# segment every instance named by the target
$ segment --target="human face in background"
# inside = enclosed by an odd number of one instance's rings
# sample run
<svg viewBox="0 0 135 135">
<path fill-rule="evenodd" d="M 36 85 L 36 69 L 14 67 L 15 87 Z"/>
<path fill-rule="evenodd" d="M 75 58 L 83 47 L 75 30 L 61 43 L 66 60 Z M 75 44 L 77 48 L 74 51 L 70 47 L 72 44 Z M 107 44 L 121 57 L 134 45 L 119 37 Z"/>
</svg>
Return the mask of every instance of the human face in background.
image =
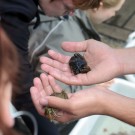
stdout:
<svg viewBox="0 0 135 135">
<path fill-rule="evenodd" d="M 125 1 L 126 0 L 121 0 L 115 7 L 107 8 L 104 7 L 102 3 L 98 9 L 91 9 L 90 12 L 90 16 L 93 22 L 99 24 L 107 20 L 116 15 L 116 13 L 120 10 L 123 5 Z"/>
<path fill-rule="evenodd" d="M 73 14 L 71 13 L 74 12 L 75 6 L 73 4 L 72 0 L 39 0 L 39 4 L 41 8 L 47 16 L 52 16 L 56 17 L 57 16 L 61 16 L 69 14 Z"/>
<path fill-rule="evenodd" d="M 14 120 L 12 116 L 11 117 L 10 107 L 12 92 L 12 86 L 11 82 L 9 82 L 8 83 L 6 74 L 3 74 L 2 79 L 2 81 L 0 87 L 0 121 L 1 119 L 0 123 L 2 123 L 6 126 L 10 128 L 11 127 L 14 125 Z"/>
</svg>

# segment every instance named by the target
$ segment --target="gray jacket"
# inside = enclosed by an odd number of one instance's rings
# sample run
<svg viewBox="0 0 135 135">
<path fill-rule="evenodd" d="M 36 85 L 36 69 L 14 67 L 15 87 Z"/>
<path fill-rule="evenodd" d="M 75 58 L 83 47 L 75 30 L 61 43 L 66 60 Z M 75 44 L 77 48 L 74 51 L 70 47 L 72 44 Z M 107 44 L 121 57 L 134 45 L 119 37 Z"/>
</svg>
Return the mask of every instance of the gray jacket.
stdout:
<svg viewBox="0 0 135 135">
<path fill-rule="evenodd" d="M 66 52 L 60 48 L 62 47 L 60 46 L 63 41 L 81 41 L 86 40 L 92 38 L 98 40 L 100 40 L 100 38 L 95 30 L 92 25 L 89 18 L 87 17 L 85 12 L 80 10 L 76 10 L 74 16 L 62 17 L 50 17 L 42 15 L 40 15 L 40 25 L 35 29 L 33 29 L 33 24 L 29 27 L 31 34 L 29 42 L 29 48 L 30 60 L 36 72 L 41 73 L 42 71 L 40 67 L 41 63 L 39 61 L 39 57 L 45 55 L 43 56 L 48 56 L 47 52 L 48 52 L 49 49 L 52 49 L 61 53 L 64 54 L 72 56 L 74 54 L 72 53 Z"/>
</svg>

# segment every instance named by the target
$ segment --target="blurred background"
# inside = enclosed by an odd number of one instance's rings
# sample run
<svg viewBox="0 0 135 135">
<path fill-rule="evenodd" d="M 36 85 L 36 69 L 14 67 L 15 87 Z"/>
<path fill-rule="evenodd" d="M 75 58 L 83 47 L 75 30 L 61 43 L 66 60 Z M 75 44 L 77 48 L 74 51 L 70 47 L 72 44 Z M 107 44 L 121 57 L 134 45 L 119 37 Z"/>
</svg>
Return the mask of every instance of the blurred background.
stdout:
<svg viewBox="0 0 135 135">
<path fill-rule="evenodd" d="M 130 33 L 132 33 L 135 29 L 135 0 L 126 0 L 126 1 L 123 6 L 117 13 L 115 17 L 113 17 L 107 21 L 99 25 L 95 25 L 96 28 L 99 33 L 101 34 L 102 40 L 103 41 L 111 46 L 116 47 L 124 47 L 126 43 L 126 41 Z"/>
</svg>

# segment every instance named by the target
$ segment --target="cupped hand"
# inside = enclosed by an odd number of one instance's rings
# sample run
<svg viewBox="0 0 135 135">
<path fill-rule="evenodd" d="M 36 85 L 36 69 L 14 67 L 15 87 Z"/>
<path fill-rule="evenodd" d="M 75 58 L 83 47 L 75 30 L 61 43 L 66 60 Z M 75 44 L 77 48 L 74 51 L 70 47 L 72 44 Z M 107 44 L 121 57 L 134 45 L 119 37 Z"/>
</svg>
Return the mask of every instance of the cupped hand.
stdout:
<svg viewBox="0 0 135 135">
<path fill-rule="evenodd" d="M 40 78 L 35 78 L 34 81 L 34 86 L 31 88 L 30 93 L 31 91 L 32 100 L 39 114 L 45 117 L 44 110 L 45 106 L 49 106 L 58 109 L 60 114 L 62 114 L 61 117 L 55 117 L 55 121 L 56 120 L 60 122 L 67 122 L 84 117 L 90 115 L 100 113 L 101 115 L 102 111 L 102 107 L 99 94 L 96 93 L 100 93 L 104 88 L 98 89 L 99 86 L 91 88 L 92 89 L 81 90 L 75 93 L 68 93 L 68 99 L 64 99 L 52 96 L 50 96 L 52 93 L 57 92 L 61 92 L 62 90 L 58 84 L 56 84 L 55 79 L 51 76 L 46 76 L 45 74 L 41 74 Z"/>
<path fill-rule="evenodd" d="M 44 111 L 45 105 L 41 105 L 40 100 L 41 98 L 44 99 L 44 104 L 47 104 L 47 100 L 45 98 L 46 96 L 51 95 L 54 91 L 55 89 L 55 92 L 61 92 L 61 87 L 60 89 L 59 85 L 57 85 L 52 77 L 50 77 L 46 76 L 43 72 L 40 76 L 40 78 L 37 77 L 33 79 L 34 86 L 31 87 L 30 91 L 33 103 L 34 103 L 36 109 L 40 115 L 44 116 Z"/>
<path fill-rule="evenodd" d="M 42 64 L 41 66 L 42 70 L 43 70 L 51 75 L 57 79 L 65 83 L 72 85 L 88 85 L 92 84 L 101 83 L 110 80 L 115 77 L 119 75 L 119 67 L 120 69 L 119 63 L 117 59 L 117 55 L 115 53 L 115 49 L 112 48 L 105 44 L 104 43 L 93 40 L 86 40 L 88 41 L 78 42 L 65 42 L 62 44 L 62 48 L 66 51 L 73 52 L 83 52 L 84 57 L 88 64 L 88 66 L 92 69 L 88 73 L 75 75 L 71 72 L 69 65 L 70 56 L 66 56 L 62 54 L 56 52 L 52 50 L 49 50 L 48 53 L 49 54 L 51 58 L 46 57 L 42 57 L 41 56 L 40 61 Z"/>
</svg>

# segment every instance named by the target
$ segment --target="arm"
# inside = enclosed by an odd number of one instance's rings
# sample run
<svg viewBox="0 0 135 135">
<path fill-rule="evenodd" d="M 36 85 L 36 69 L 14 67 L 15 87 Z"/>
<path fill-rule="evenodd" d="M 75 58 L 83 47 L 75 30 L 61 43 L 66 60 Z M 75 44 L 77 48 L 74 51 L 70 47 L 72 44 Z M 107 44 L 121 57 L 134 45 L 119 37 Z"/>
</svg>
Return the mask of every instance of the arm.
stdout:
<svg viewBox="0 0 135 135">
<path fill-rule="evenodd" d="M 130 124 L 135 125 L 135 99 L 128 98 L 118 94 L 109 90 L 104 87 L 100 86 L 91 87 L 91 88 L 76 92 L 77 93 L 69 93 L 68 96 L 69 99 L 63 99 L 51 96 L 49 96 L 53 91 L 54 90 L 60 93 L 61 89 L 57 84 L 56 85 L 54 78 L 50 76 L 46 77 L 48 76 L 42 74 L 41 77 L 41 81 L 39 78 L 38 87 L 35 85 L 31 90 L 32 99 L 36 106 L 37 102 L 38 103 L 38 107 L 36 108 L 43 108 L 43 106 L 50 106 L 58 109 L 61 110 L 61 111 L 63 115 L 60 117 L 55 117 L 56 120 L 62 122 L 66 122 L 84 117 L 91 115 L 99 114 L 102 115 L 106 115 L 114 117 L 123 121 Z M 37 92 L 35 94 L 35 88 Z M 44 110 L 42 113 L 43 114 Z"/>
<path fill-rule="evenodd" d="M 61 99 L 51 97 L 47 97 L 48 103 L 48 105 L 52 107 L 57 108 L 63 111 L 63 116 L 59 118 L 57 118 L 55 119 L 62 122 L 66 122 L 84 117 L 92 115 L 105 115 L 113 117 L 129 124 L 134 125 L 135 125 L 135 99 L 128 98 L 108 90 L 102 87 L 95 87 L 75 93 L 70 97 L 68 101 Z"/>
<path fill-rule="evenodd" d="M 105 96 L 107 103 L 103 103 L 106 104 L 106 115 L 111 116 L 118 119 L 123 121 L 134 126 L 135 124 L 135 99 L 126 97 L 115 93 L 111 91 L 110 92 L 109 90 L 110 94 L 108 92 L 108 97 L 106 94 L 106 98 Z"/>
<path fill-rule="evenodd" d="M 52 59 L 46 57 L 42 57 L 40 58 L 41 64 L 42 62 L 41 68 L 48 73 L 53 76 L 57 79 L 65 83 L 72 85 L 88 85 L 92 84 L 101 83 L 110 80 L 115 77 L 117 76 L 126 74 L 131 73 L 135 73 L 135 61 L 131 58 L 135 58 L 135 48 L 117 49 L 112 48 L 105 44 L 104 43 L 93 40 L 85 40 L 87 41 L 79 42 L 66 42 L 62 44 L 62 48 L 66 51 L 73 52 L 84 52 L 84 56 L 88 64 L 91 69 L 87 74 L 83 74 L 73 75 L 73 74 L 70 69 L 68 63 L 71 57 L 60 54 L 52 50 L 48 52 L 50 56 Z"/>
</svg>

